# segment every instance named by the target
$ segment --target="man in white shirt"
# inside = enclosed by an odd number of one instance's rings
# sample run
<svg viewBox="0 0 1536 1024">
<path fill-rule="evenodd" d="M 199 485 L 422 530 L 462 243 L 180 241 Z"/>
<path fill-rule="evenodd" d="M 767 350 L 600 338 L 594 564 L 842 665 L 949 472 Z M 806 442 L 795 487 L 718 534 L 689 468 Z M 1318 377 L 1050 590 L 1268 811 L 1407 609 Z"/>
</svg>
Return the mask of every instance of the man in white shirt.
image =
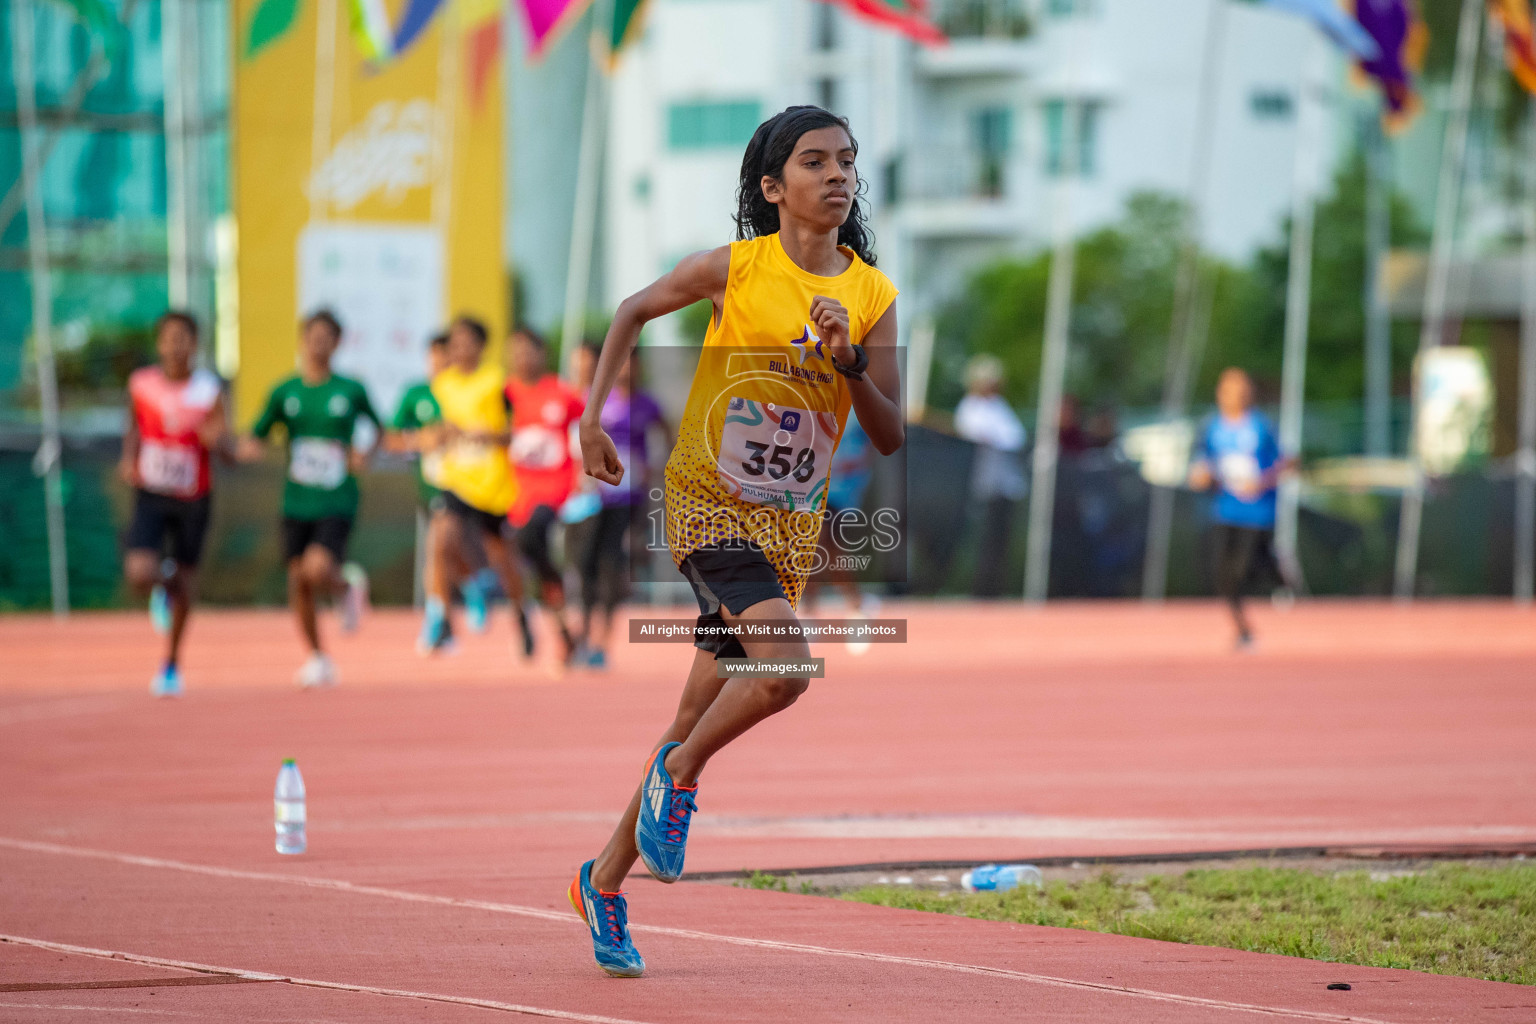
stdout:
<svg viewBox="0 0 1536 1024">
<path fill-rule="evenodd" d="M 972 358 L 966 369 L 967 393 L 956 407 L 955 430 L 960 437 L 977 444 L 970 491 L 982 520 L 978 562 L 973 584 L 974 597 L 996 597 L 1002 594 L 1008 548 L 1017 503 L 1025 497 L 1028 489 L 1021 456 L 1027 434 L 1021 420 L 1000 394 L 1004 380 L 1003 365 L 997 357 L 984 354 Z"/>
</svg>

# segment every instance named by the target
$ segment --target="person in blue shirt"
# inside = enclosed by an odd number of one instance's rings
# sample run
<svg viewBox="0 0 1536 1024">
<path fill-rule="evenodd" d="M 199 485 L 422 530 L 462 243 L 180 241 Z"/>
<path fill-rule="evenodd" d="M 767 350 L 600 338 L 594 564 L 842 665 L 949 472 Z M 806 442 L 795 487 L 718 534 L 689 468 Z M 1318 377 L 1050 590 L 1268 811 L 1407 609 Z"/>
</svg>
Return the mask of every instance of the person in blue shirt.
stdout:
<svg viewBox="0 0 1536 1024">
<path fill-rule="evenodd" d="M 1190 471 L 1190 485 L 1197 490 L 1215 490 L 1213 513 L 1217 591 L 1229 604 L 1238 634 L 1239 650 L 1252 644 L 1251 629 L 1241 602 L 1246 585 L 1268 579 L 1281 586 L 1287 583 L 1272 548 L 1277 506 L 1277 486 L 1281 474 L 1291 467 L 1291 459 L 1281 456 L 1276 436 L 1267 419 L 1253 409 L 1253 386 L 1246 372 L 1234 367 L 1223 370 L 1216 388 L 1217 412 L 1205 425 L 1199 442 L 1198 457 Z"/>
</svg>

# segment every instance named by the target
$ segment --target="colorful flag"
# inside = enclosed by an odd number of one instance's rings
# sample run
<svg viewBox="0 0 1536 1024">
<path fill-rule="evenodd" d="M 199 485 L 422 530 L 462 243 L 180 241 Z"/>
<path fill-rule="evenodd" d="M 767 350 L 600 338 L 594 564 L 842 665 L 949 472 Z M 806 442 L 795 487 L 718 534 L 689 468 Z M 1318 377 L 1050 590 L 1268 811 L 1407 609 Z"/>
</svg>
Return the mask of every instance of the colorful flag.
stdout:
<svg viewBox="0 0 1536 1024">
<path fill-rule="evenodd" d="M 1503 27 L 1505 39 L 1506 62 L 1513 76 L 1528 91 L 1536 94 L 1536 40 L 1533 36 L 1532 13 L 1530 0 L 1490 0 L 1491 12 Z"/>
<path fill-rule="evenodd" d="M 1338 46 L 1357 58 L 1372 59 L 1379 57 L 1380 53 L 1377 43 L 1355 18 L 1339 6 L 1336 0 L 1249 0 L 1259 5 L 1299 16 L 1309 20 Z"/>
<path fill-rule="evenodd" d="M 542 55 L 546 48 L 580 17 L 589 4 L 591 0 L 520 0 L 528 35 L 530 52 L 536 56 Z"/>
<path fill-rule="evenodd" d="M 254 12 L 247 27 L 243 55 L 246 60 L 254 58 L 259 52 L 280 39 L 293 27 L 300 9 L 301 0 L 262 0 Z"/>
<path fill-rule="evenodd" d="M 430 23 L 442 6 L 444 0 L 408 0 L 398 23 L 393 30 L 392 49 L 397 56 L 405 52 Z"/>
<path fill-rule="evenodd" d="M 930 20 L 927 0 L 821 0 L 836 3 L 860 18 L 874 24 L 893 29 L 925 45 L 936 46 L 946 44 L 949 40 Z"/>
<path fill-rule="evenodd" d="M 392 35 L 382 0 L 348 0 L 350 31 L 355 45 L 360 53 L 368 60 L 375 63 L 384 63 L 393 56 Z"/>
<path fill-rule="evenodd" d="M 492 70 L 501 50 L 501 24 L 502 10 L 499 0 L 452 0 L 460 5 L 458 13 L 462 29 L 468 92 L 471 109 L 479 111 Z"/>
<path fill-rule="evenodd" d="M 613 17 L 608 34 L 607 45 L 610 70 L 624 48 L 638 38 L 647 0 L 613 0 Z"/>
<path fill-rule="evenodd" d="M 1376 42 L 1380 51 L 1379 57 L 1359 61 L 1359 69 L 1379 83 L 1385 100 L 1383 121 L 1389 132 L 1399 131 L 1410 121 L 1421 105 L 1414 88 L 1414 74 L 1421 66 L 1428 42 L 1428 31 L 1411 0 L 1355 0 L 1355 17 Z"/>
</svg>

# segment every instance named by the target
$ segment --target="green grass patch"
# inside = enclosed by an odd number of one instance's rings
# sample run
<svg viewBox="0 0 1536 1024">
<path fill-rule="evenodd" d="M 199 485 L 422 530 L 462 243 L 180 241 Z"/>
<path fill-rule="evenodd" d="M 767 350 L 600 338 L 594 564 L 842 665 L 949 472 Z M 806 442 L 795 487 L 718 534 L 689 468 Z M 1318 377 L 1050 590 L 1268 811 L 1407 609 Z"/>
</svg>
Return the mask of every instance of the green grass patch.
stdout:
<svg viewBox="0 0 1536 1024">
<path fill-rule="evenodd" d="M 1048 882 L 1044 889 L 1027 888 L 1001 893 L 944 893 L 907 888 L 874 887 L 843 894 L 842 898 L 880 905 L 945 913 L 981 919 L 1075 928 L 1162 940 L 1287 955 L 1332 962 L 1404 969 L 1536 985 L 1536 865 L 1441 863 L 1409 875 L 1373 878 L 1370 872 L 1319 873 L 1287 868 L 1196 869 L 1183 874 L 1125 879 L 1108 872 L 1087 880 Z"/>
</svg>

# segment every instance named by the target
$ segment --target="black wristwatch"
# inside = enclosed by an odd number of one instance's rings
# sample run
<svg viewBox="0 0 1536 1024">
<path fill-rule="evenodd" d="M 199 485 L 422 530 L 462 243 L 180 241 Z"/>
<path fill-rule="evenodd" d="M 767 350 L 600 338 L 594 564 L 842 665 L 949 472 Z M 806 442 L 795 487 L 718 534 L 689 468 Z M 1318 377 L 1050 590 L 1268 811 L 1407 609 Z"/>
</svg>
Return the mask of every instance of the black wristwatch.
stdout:
<svg viewBox="0 0 1536 1024">
<path fill-rule="evenodd" d="M 863 373 L 870 362 L 864 346 L 856 344 L 852 346 L 855 353 L 855 360 L 852 366 L 846 367 L 839 363 L 835 357 L 831 358 L 832 365 L 837 372 L 852 380 L 864 380 Z"/>
</svg>

